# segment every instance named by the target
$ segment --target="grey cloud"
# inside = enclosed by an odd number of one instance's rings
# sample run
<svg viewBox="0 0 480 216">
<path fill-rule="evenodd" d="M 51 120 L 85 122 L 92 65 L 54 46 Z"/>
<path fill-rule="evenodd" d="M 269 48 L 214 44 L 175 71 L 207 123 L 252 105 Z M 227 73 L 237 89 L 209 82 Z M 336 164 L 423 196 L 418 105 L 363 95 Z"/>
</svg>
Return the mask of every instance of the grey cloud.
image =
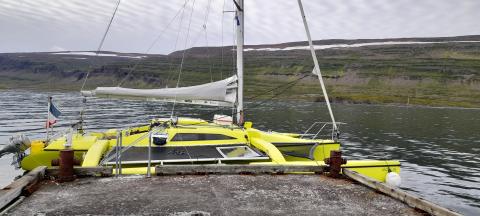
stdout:
<svg viewBox="0 0 480 216">
<path fill-rule="evenodd" d="M 480 0 L 398 0 L 394 1 L 380 0 L 304 0 L 305 9 L 314 39 L 353 38 L 429 37 L 480 34 Z M 48 51 L 61 48 L 72 50 L 94 50 L 97 46 L 115 6 L 116 0 L 0 0 L 0 52 Z M 143 52 L 173 17 L 185 0 L 123 0 L 104 46 L 106 50 L 129 52 Z M 305 40 L 305 36 L 296 0 L 277 0 L 273 1 L 245 0 L 246 26 L 246 44 L 276 43 Z M 208 2 L 212 1 L 207 27 L 209 45 L 220 46 L 222 38 L 222 22 L 224 27 L 223 35 L 224 45 L 232 44 L 234 39 L 233 30 L 233 13 L 222 13 L 223 0 L 195 0 L 195 5 L 188 46 L 204 46 L 206 43 L 202 26 Z M 189 3 L 185 10 L 183 23 L 180 27 L 178 18 L 151 52 L 156 53 L 168 53 L 174 51 L 177 32 L 181 30 L 181 36 L 178 40 L 177 49 L 183 49 L 190 10 L 194 0 L 188 0 Z M 233 5 L 231 0 L 225 0 L 225 10 L 233 10 Z"/>
</svg>

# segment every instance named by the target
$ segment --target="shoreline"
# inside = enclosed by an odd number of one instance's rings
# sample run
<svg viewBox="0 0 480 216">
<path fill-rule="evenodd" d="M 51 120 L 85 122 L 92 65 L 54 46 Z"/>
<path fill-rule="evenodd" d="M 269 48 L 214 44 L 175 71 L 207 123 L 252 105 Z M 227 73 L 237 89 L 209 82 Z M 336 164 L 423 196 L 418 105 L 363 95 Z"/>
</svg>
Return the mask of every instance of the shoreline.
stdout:
<svg viewBox="0 0 480 216">
<path fill-rule="evenodd" d="M 433 106 L 422 104 L 409 104 L 390 102 L 392 103 L 370 102 L 372 101 L 367 102 L 359 100 L 360 101 L 352 100 L 335 100 L 335 97 L 330 96 L 330 100 L 333 105 L 337 104 L 346 105 L 361 105 L 382 106 L 401 107 L 422 108 L 445 109 L 475 110 L 480 110 L 480 107 L 474 107 L 452 106 Z M 42 92 L 61 93 L 74 93 L 77 91 L 71 90 L 63 89 L 56 89 L 50 90 L 34 88 L 1 88 L 0 86 L 0 91 L 14 91 L 33 92 L 38 91 Z M 300 102 L 317 103 L 325 103 L 322 101 L 317 100 L 314 98 L 308 98 L 294 97 L 296 98 L 288 97 L 283 98 L 266 99 L 268 101 L 293 102 L 296 101 Z M 247 97 L 246 103 L 253 103 L 263 101 L 265 100 L 265 98 L 259 97 L 254 100 L 249 101 Z M 145 99 L 138 99 L 139 101 L 143 101 Z M 298 96 L 296 95 L 290 95 L 293 96 Z M 135 100 L 134 98 L 130 100 Z"/>
</svg>

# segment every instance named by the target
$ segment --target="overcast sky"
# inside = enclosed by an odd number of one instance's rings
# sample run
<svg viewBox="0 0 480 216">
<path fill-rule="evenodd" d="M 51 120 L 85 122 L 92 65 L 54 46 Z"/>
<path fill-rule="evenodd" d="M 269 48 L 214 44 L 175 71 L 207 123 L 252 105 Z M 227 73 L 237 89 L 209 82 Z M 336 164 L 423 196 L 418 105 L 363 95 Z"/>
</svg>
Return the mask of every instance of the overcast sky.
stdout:
<svg viewBox="0 0 480 216">
<path fill-rule="evenodd" d="M 313 39 L 340 39 L 451 36 L 480 34 L 480 0 L 304 0 L 304 5 L 312 33 Z M 233 44 L 233 13 L 221 13 L 233 9 L 231 0 L 187 0 L 187 6 L 182 10 L 185 0 L 123 0 L 109 32 L 103 50 L 144 53 L 153 41 L 163 32 L 158 42 L 149 53 L 167 53 L 186 47 L 211 45 L 218 46 L 223 45 Z M 0 0 L 0 52 L 22 52 L 76 50 L 96 50 L 118 0 Z M 296 0 L 245 0 L 246 28 L 245 44 L 263 44 L 305 40 L 306 38 Z M 189 37 L 186 41 L 189 20 L 193 8 Z M 207 14 L 207 22 L 203 28 Z M 170 21 L 170 27 L 165 28 Z"/>
</svg>

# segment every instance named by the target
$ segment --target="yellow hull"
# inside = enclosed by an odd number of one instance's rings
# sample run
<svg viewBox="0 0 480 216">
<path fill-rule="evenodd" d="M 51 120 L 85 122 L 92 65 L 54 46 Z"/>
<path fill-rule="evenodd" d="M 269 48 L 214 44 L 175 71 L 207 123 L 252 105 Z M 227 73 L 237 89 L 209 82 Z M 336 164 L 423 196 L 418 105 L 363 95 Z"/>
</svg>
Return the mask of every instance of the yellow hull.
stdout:
<svg viewBox="0 0 480 216">
<path fill-rule="evenodd" d="M 152 165 L 175 163 L 221 163 L 232 164 L 239 163 L 243 164 L 305 165 L 317 166 L 325 164 L 324 159 L 330 157 L 330 150 L 340 150 L 340 143 L 333 140 L 310 139 L 300 138 L 300 134 L 265 132 L 252 128 L 251 123 L 247 123 L 245 128 L 234 126 L 225 126 L 210 124 L 203 120 L 182 118 L 174 125 L 166 125 L 166 120 L 153 120 L 150 125 L 119 131 L 115 129 L 111 129 L 104 132 L 94 132 L 87 134 L 73 134 L 71 148 L 75 153 L 75 157 L 80 161 L 82 167 L 113 166 L 107 159 L 113 155 L 116 145 L 120 145 L 122 149 L 126 150 L 130 148 L 141 152 L 136 154 L 144 154 L 150 143 L 149 133 L 157 132 L 165 135 L 165 142 L 160 145 L 151 144 L 156 152 L 167 151 L 177 151 L 188 148 L 204 150 L 204 155 L 215 153 L 223 156 L 211 156 L 203 158 L 193 158 L 192 154 L 182 158 L 177 154 L 163 153 L 158 160 L 152 160 Z M 42 149 L 43 145 L 32 146 L 31 154 L 25 157 L 21 162 L 21 167 L 25 170 L 31 170 L 38 166 L 51 166 L 51 161 L 59 157 L 59 150 L 65 149 L 66 138 L 62 137 L 51 141 Z M 388 172 L 400 173 L 400 161 L 352 160 L 342 166 L 383 182 Z M 141 160 L 122 161 L 122 174 L 147 174 L 146 157 Z M 121 143 L 117 142 L 117 136 L 121 133 Z M 34 141 L 38 143 L 44 141 Z"/>
</svg>

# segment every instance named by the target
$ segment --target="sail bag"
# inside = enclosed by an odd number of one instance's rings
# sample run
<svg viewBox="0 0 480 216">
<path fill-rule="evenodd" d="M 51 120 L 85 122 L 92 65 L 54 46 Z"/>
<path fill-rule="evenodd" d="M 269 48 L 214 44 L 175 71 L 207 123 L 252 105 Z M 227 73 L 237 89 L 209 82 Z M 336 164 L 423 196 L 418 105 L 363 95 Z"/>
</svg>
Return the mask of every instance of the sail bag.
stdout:
<svg viewBox="0 0 480 216">
<path fill-rule="evenodd" d="M 223 102 L 229 105 L 233 105 L 236 101 L 237 97 L 237 75 L 219 81 L 193 86 L 173 88 L 151 89 L 138 89 L 118 87 L 98 87 L 92 91 L 82 91 L 82 95 L 87 96 L 102 96 L 133 97 L 174 100 L 179 102 L 200 101 L 212 101 Z"/>
</svg>

